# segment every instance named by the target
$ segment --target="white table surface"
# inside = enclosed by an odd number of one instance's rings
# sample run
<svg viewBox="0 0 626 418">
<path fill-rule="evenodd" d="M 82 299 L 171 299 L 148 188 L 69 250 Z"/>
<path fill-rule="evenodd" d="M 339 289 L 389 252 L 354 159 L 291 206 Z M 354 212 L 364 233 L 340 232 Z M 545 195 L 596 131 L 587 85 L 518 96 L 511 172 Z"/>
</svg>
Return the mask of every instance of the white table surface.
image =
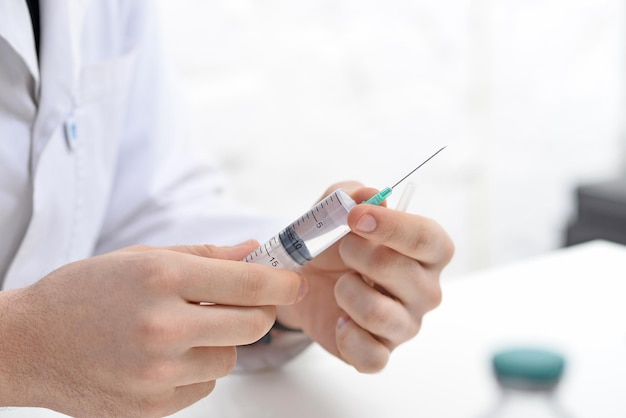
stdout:
<svg viewBox="0 0 626 418">
<path fill-rule="evenodd" d="M 215 390 L 209 397 L 174 415 L 178 418 L 230 417 L 279 418 L 381 418 L 425 417 L 430 418 L 477 417 L 495 403 L 498 392 L 491 374 L 489 356 L 496 349 L 513 345 L 538 345 L 563 351 L 569 363 L 558 394 L 560 402 L 576 418 L 626 417 L 626 247 L 598 241 L 561 250 L 536 258 L 443 281 L 444 298 L 441 306 L 426 316 L 420 335 L 394 352 L 386 369 L 375 375 L 362 375 L 315 346 L 280 370 L 254 374 L 232 375 L 219 381 Z M 29 408 L 0 410 L 0 417 L 56 417 L 60 415 L 46 410 Z"/>
</svg>

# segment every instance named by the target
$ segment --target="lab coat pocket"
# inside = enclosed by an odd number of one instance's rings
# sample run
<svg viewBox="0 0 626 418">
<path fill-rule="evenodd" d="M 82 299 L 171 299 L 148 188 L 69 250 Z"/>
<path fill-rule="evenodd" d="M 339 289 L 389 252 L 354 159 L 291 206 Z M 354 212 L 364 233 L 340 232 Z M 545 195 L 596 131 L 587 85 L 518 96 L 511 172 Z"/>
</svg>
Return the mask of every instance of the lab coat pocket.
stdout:
<svg viewBox="0 0 626 418">
<path fill-rule="evenodd" d="M 118 57 L 83 67 L 80 74 L 79 84 L 74 97 L 74 103 L 72 117 L 76 123 L 77 145 L 81 148 L 82 156 L 93 166 L 90 173 L 104 177 L 90 180 L 98 180 L 97 184 L 105 180 L 110 180 L 114 167 L 119 145 L 122 140 L 127 122 L 128 104 L 131 94 L 133 77 L 135 72 L 136 52 L 132 50 Z"/>
<path fill-rule="evenodd" d="M 80 73 L 78 88 L 75 97 L 75 105 L 80 106 L 106 97 L 113 98 L 123 98 L 128 91 L 128 86 L 130 82 L 136 58 L 136 50 L 131 50 L 116 58 L 93 64 L 83 67 Z"/>
</svg>

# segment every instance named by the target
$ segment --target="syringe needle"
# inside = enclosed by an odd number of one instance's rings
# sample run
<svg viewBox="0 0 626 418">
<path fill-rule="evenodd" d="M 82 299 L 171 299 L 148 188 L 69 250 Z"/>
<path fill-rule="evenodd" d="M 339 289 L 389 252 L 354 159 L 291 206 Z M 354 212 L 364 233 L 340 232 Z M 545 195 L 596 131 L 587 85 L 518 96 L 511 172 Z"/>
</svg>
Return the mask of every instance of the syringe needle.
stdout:
<svg viewBox="0 0 626 418">
<path fill-rule="evenodd" d="M 445 146 L 437 151 L 415 168 L 391 187 L 387 187 L 382 190 L 378 193 L 362 203 L 370 204 L 379 205 L 391 195 L 394 188 L 400 184 L 440 152 L 447 147 Z"/>
<path fill-rule="evenodd" d="M 447 147 L 445 146 L 444 146 L 424 161 L 405 176 L 392 186 L 391 185 L 391 189 L 393 189 L 405 180 L 416 171 L 429 161 L 440 152 Z"/>
</svg>

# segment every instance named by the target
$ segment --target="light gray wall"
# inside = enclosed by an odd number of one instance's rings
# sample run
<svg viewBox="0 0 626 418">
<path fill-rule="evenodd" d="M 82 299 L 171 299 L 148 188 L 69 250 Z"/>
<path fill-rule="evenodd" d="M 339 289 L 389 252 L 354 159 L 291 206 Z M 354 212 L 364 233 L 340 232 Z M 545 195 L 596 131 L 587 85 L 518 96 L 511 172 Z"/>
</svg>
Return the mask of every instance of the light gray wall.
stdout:
<svg viewBox="0 0 626 418">
<path fill-rule="evenodd" d="M 572 192 L 576 183 L 615 176 L 624 169 L 624 9 L 618 0 L 452 0 L 448 1 L 260 0 L 161 1 L 165 37 L 192 107 L 200 148 L 223 161 L 231 180 L 229 194 L 233 200 L 292 219 L 308 208 L 329 184 L 342 179 L 359 179 L 377 188 L 390 185 L 443 144 L 449 147 L 413 178 L 419 188 L 409 210 L 439 219 L 457 243 L 457 254 L 446 276 L 548 251 L 559 246 L 567 219 L 572 215 Z"/>
</svg>

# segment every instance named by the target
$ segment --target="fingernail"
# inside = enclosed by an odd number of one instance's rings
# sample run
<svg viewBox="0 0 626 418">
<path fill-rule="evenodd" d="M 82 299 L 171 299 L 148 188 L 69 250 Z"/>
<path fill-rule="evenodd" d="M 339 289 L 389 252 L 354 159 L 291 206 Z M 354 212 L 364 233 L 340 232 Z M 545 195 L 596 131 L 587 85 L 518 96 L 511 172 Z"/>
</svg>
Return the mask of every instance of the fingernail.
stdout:
<svg viewBox="0 0 626 418">
<path fill-rule="evenodd" d="M 360 218 L 356 225 L 356 229 L 359 231 L 364 232 L 373 232 L 377 225 L 375 218 L 371 214 L 366 214 Z"/>
<path fill-rule="evenodd" d="M 338 329 L 344 326 L 350 320 L 348 317 L 342 316 L 341 318 L 340 316 L 337 322 L 337 327 Z"/>
</svg>

